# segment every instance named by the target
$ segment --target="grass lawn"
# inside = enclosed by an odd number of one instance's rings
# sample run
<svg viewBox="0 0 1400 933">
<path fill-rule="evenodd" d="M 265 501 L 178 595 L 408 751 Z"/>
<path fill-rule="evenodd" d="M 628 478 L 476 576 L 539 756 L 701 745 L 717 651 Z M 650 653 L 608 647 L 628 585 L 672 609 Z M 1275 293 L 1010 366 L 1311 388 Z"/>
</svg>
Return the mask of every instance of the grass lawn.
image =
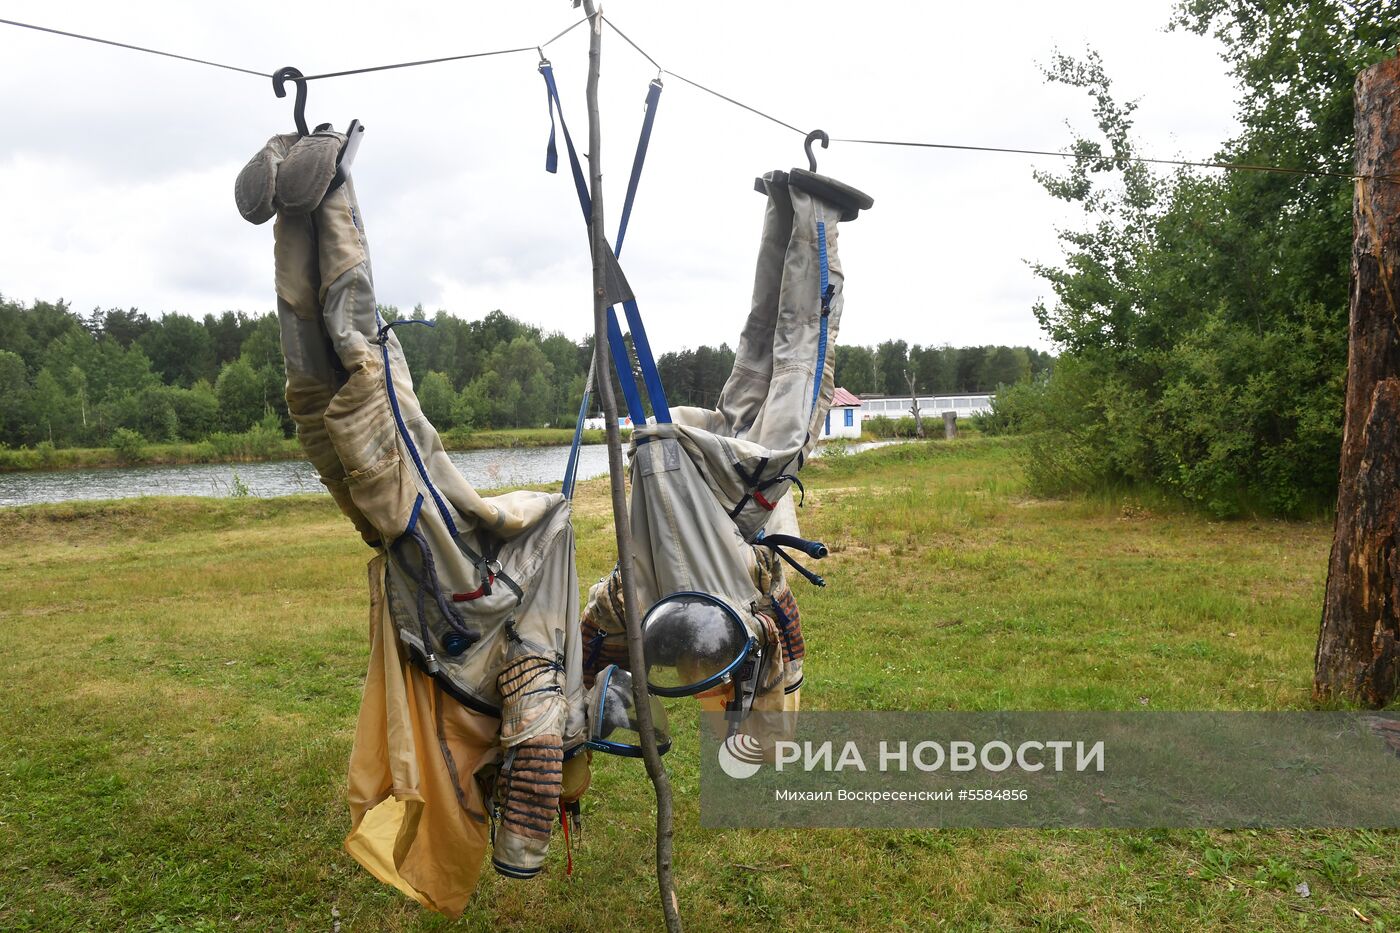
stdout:
<svg viewBox="0 0 1400 933">
<path fill-rule="evenodd" d="M 339 847 L 348 823 L 342 785 L 367 657 L 365 549 L 326 496 L 267 500 L 151 499 L 0 510 L 0 930 L 330 929 L 333 907 L 347 930 L 656 929 L 660 922 L 652 875 L 650 786 L 639 763 L 598 755 L 571 880 L 557 839 L 545 874 L 531 883 L 498 879 L 489 870 L 464 920 L 452 926 L 371 879 Z M 1215 523 L 1177 510 L 1112 501 L 1042 501 L 1024 495 L 1013 442 L 972 438 L 825 457 L 808 465 L 804 531 L 829 543 L 825 590 L 798 584 L 808 648 L 803 707 L 815 709 L 1306 709 L 1331 525 L 1266 521 Z M 688 929 L 887 930 L 1400 929 L 1400 833 L 1215 831 L 709 831 L 698 828 L 695 704 L 671 700 L 679 894 Z M 581 582 L 595 581 L 613 560 L 605 480 L 581 484 L 577 512 Z M 1293 892 L 1306 879 L 1311 899 Z"/>
</svg>

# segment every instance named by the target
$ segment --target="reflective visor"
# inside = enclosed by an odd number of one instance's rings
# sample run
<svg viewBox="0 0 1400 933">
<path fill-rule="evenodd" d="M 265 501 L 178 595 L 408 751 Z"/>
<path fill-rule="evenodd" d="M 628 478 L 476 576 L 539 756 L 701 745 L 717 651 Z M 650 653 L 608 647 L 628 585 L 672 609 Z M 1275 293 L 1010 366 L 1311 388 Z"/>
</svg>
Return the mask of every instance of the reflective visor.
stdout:
<svg viewBox="0 0 1400 933">
<path fill-rule="evenodd" d="M 642 632 L 649 690 L 655 694 L 674 697 L 695 695 L 725 683 L 730 675 L 756 646 L 756 642 L 733 609 L 717 598 L 704 593 L 682 592 L 665 597 L 654 605 L 643 620 Z"/>
<path fill-rule="evenodd" d="M 630 673 L 614 665 L 609 665 L 598 673 L 588 699 L 587 712 L 589 732 L 588 746 L 602 752 L 630 757 L 642 757 L 641 739 L 638 729 L 632 678 Z M 665 710 L 658 698 L 648 696 L 659 753 L 665 754 L 671 746 Z"/>
</svg>

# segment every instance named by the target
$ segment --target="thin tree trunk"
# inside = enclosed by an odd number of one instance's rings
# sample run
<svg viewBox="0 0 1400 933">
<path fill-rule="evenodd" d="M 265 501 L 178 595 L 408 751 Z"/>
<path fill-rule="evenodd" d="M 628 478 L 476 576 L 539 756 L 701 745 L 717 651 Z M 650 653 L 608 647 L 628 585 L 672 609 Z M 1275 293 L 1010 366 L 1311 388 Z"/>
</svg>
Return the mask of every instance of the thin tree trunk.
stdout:
<svg viewBox="0 0 1400 933">
<path fill-rule="evenodd" d="M 915 422 L 916 436 L 920 439 L 925 439 L 925 434 L 917 392 L 915 379 L 911 372 L 906 370 L 904 374 L 911 393 L 911 413 Z"/>
<path fill-rule="evenodd" d="M 1351 283 L 1348 382 L 1335 531 L 1315 663 L 1314 696 L 1320 700 L 1339 698 L 1379 708 L 1400 697 L 1400 280 L 1395 273 L 1400 243 L 1400 182 L 1358 178 L 1354 206 L 1354 234 Z M 1361 176 L 1400 176 L 1400 59 L 1391 58 L 1359 74 L 1355 92 L 1357 171 Z"/>
<path fill-rule="evenodd" d="M 589 66 L 586 93 L 589 128 L 588 156 L 592 207 L 590 238 L 593 265 L 595 348 L 598 371 L 596 379 L 605 421 L 612 506 L 620 575 L 623 592 L 624 616 L 635 703 L 646 771 L 653 783 L 657 802 L 656 859 L 658 886 L 668 931 L 678 933 L 682 929 L 672 870 L 673 805 L 669 779 L 658 749 L 647 686 L 635 584 L 632 543 L 615 394 L 610 376 L 610 347 L 606 337 L 606 316 L 605 257 L 610 248 L 605 237 L 601 150 L 601 129 L 598 96 L 603 18 L 596 13 L 592 0 L 582 2 L 590 23 Z"/>
</svg>

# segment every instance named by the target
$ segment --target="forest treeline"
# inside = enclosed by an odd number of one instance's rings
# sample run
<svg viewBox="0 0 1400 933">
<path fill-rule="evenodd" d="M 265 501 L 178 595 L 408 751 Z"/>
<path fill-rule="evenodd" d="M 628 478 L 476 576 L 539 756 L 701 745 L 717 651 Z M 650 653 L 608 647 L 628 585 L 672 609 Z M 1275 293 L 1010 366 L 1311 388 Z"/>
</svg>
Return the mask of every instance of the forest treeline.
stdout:
<svg viewBox="0 0 1400 933">
<path fill-rule="evenodd" d="M 197 319 L 173 312 L 156 318 L 134 309 L 97 310 L 82 316 L 62 302 L 25 304 L 0 298 L 0 444 L 11 446 L 101 447 L 114 443 L 192 441 L 253 430 L 291 435 L 283 393 L 284 377 L 276 316 L 228 312 Z M 396 327 L 425 412 L 440 429 L 453 430 L 574 425 L 592 349 L 591 339 L 581 343 L 494 311 L 472 322 L 441 312 L 428 319 L 433 326 Z M 920 392 L 976 392 L 1039 375 L 1050 365 L 1048 355 L 1025 347 L 910 347 L 903 341 L 889 341 L 876 347 L 838 346 L 836 364 L 838 383 L 859 394 L 906 394 L 911 373 Z M 725 345 L 662 354 L 657 363 L 671 404 L 713 406 L 733 364 L 734 351 Z M 396 308 L 380 308 L 386 320 L 401 318 Z M 421 308 L 403 317 L 422 319 Z"/>
</svg>

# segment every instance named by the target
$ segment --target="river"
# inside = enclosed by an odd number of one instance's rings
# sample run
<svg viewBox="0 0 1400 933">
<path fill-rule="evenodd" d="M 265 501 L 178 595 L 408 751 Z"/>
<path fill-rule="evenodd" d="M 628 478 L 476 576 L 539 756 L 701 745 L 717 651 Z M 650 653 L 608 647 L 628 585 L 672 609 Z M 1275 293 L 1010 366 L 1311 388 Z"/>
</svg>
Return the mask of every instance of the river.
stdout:
<svg viewBox="0 0 1400 933">
<path fill-rule="evenodd" d="M 266 462 L 226 464 L 200 464 L 0 473 L 0 507 L 77 500 L 129 498 L 150 495 L 227 497 L 242 489 L 250 496 L 269 497 L 324 491 L 310 463 L 298 459 Z M 561 481 L 568 456 L 568 447 L 558 446 L 449 452 L 449 457 L 471 483 L 482 490 Z M 607 474 L 606 445 L 594 444 L 581 447 L 579 478 L 583 480 Z M 887 444 L 879 441 L 849 445 L 851 452 Z"/>
</svg>

